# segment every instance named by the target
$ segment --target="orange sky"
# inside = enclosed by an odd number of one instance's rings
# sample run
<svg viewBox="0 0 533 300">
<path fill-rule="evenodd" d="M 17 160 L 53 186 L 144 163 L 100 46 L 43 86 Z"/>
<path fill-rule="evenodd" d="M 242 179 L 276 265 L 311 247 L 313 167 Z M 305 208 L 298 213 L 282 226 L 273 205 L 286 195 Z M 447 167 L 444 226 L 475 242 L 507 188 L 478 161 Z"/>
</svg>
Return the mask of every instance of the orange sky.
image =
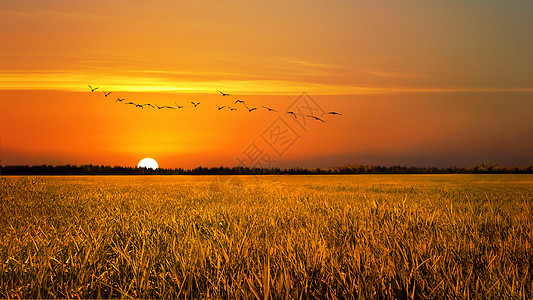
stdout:
<svg viewBox="0 0 533 300">
<path fill-rule="evenodd" d="M 21 1 L 0 3 L 0 164 L 101 164 L 132 166 L 145 156 L 155 158 L 161 167 L 234 166 L 253 142 L 271 160 L 263 166 L 283 167 L 343 165 L 347 163 L 430 166 L 472 165 L 483 161 L 503 165 L 525 165 L 533 163 L 533 121 L 533 76 L 532 1 L 480 1 L 433 3 L 414 1 L 369 3 L 365 1 L 268 1 L 105 1 Z M 325 111 L 339 111 L 343 116 L 323 116 L 324 123 L 307 118 L 303 126 L 284 113 L 292 105 L 291 109 L 301 108 L 306 99 Z M 163 111 L 146 108 L 142 110 L 115 102 L 118 96 L 130 101 L 163 105 L 186 104 L 183 110 Z M 297 139 L 286 149 L 265 138 L 279 124 Z M 217 111 L 216 105 L 229 105 L 240 98 L 259 110 Z M 90 93 L 88 83 L 114 92 L 107 98 L 99 91 Z M 203 103 L 194 110 L 189 102 L 194 99 Z M 230 92 L 232 96 L 222 97 L 215 89 Z M 265 111 L 263 105 L 278 109 L 278 113 Z M 310 97 L 296 99 L 305 90 Z"/>
</svg>

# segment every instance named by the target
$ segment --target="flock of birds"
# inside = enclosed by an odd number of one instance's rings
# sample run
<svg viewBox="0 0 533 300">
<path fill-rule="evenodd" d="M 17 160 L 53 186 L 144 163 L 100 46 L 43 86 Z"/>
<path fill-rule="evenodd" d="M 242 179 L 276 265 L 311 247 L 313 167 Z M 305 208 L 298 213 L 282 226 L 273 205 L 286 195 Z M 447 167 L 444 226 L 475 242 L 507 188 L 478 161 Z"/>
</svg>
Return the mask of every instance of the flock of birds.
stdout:
<svg viewBox="0 0 533 300">
<path fill-rule="evenodd" d="M 160 106 L 156 104 L 147 103 L 143 104 L 135 103 L 130 101 L 126 103 L 126 99 L 118 97 L 114 102 L 119 102 L 128 105 L 133 105 L 134 107 L 144 109 L 144 107 L 150 107 L 154 109 L 181 109 L 185 107 L 184 105 L 180 105 L 175 101 L 176 106 Z M 234 103 L 235 105 L 242 104 L 248 112 L 252 112 L 258 109 L 257 107 L 250 107 L 246 105 L 245 101 L 237 99 Z M 106 98 L 113 92 L 111 91 L 107 92 L 99 87 L 93 87 L 90 85 L 88 85 L 91 91 L 94 92 L 99 89 L 101 90 Z M 229 109 L 231 111 L 236 111 L 238 108 L 231 106 L 219 106 L 217 103 L 216 106 L 219 111 L 225 108 Z M 312 115 L 304 115 L 302 116 L 312 118 L 318 121 L 325 122 L 322 118 Z M 343 114 L 333 111 L 328 112 L 323 115 L 337 115 L 339 116 Z M 265 109 L 270 112 L 279 112 L 276 110 L 266 106 L 261 107 Z M 192 101 L 190 102 L 195 108 L 202 103 L 201 102 L 197 102 Z M 292 111 L 287 111 L 286 114 L 290 114 L 295 118 L 297 118 L 297 114 Z M 231 94 L 223 92 L 217 89 L 218 92 L 223 96 L 230 96 Z"/>
</svg>

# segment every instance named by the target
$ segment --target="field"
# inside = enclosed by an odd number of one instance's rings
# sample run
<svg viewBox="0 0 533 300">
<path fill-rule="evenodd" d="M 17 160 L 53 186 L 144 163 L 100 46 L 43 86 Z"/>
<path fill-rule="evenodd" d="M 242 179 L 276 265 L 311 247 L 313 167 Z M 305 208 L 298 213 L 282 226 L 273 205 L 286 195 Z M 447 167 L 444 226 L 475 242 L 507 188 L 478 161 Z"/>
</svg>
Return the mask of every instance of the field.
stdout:
<svg viewBox="0 0 533 300">
<path fill-rule="evenodd" d="M 532 267 L 533 175 L 330 175 L 322 176 L 219 176 L 0 177 L 0 297 L 5 298 L 272 298 L 294 299 L 307 298 L 501 298 L 533 299 Z"/>
</svg>

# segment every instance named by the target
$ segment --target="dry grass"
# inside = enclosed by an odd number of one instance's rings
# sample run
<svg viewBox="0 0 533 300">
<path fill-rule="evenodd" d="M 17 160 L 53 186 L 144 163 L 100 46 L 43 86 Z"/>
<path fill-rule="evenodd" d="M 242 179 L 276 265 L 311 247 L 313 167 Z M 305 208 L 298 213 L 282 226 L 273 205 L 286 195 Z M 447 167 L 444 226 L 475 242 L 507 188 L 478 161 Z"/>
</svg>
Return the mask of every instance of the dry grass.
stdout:
<svg viewBox="0 0 533 300">
<path fill-rule="evenodd" d="M 272 298 L 503 298 L 533 299 L 532 263 L 533 175 L 405 175 L 341 176 L 187 177 L 0 177 L 0 297 L 11 298 Z"/>
</svg>

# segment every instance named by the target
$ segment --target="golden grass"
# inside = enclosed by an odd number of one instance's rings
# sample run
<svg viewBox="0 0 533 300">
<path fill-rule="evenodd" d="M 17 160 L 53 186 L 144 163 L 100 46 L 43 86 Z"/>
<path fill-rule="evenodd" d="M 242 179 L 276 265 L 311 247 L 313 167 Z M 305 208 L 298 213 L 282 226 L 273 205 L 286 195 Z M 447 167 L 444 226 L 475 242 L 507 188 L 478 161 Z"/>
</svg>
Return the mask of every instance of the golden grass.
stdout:
<svg viewBox="0 0 533 300">
<path fill-rule="evenodd" d="M 0 177 L 0 297 L 13 298 L 279 298 L 287 299 L 314 298 L 533 298 L 532 262 L 533 175 L 332 175 L 328 176 L 307 176 L 215 177 L 211 176 L 133 177 Z"/>
</svg>

